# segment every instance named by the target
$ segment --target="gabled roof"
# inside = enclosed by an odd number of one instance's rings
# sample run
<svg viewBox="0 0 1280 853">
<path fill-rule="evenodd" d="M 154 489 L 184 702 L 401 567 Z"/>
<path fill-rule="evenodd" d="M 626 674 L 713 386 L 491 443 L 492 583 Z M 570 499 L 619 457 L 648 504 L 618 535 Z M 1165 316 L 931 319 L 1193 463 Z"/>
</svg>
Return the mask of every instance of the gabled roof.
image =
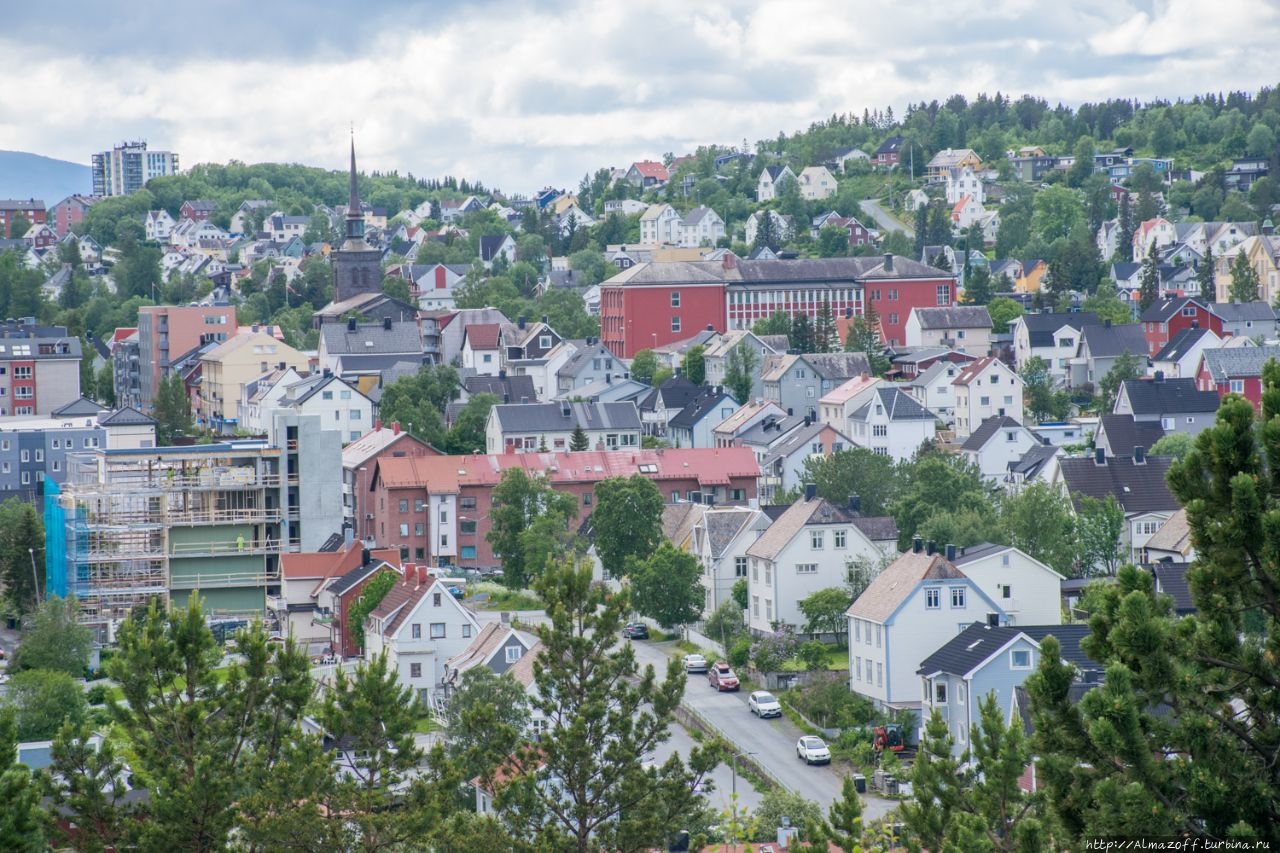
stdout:
<svg viewBox="0 0 1280 853">
<path fill-rule="evenodd" d="M 155 425 L 158 421 L 132 407 L 125 407 L 99 420 L 99 424 L 104 427 L 143 425 Z"/>
<path fill-rule="evenodd" d="M 881 384 L 881 380 L 868 374 L 861 374 L 850 379 L 820 398 L 819 403 L 831 405 L 843 405 L 860 394 Z"/>
<path fill-rule="evenodd" d="M 725 551 L 742 530 L 760 516 L 757 509 L 724 508 L 708 508 L 701 517 L 702 525 L 706 531 L 707 541 L 712 559 L 718 559 L 724 555 Z"/>
<path fill-rule="evenodd" d="M 871 372 L 867 354 L 860 352 L 840 352 L 836 353 L 808 353 L 800 356 L 821 378 L 831 381 L 845 381 Z"/>
<path fill-rule="evenodd" d="M 1166 434 L 1159 420 L 1137 422 L 1131 415 L 1105 414 L 1101 416 L 1098 431 L 1099 436 L 1105 435 L 1107 445 L 1115 456 L 1131 456 L 1135 447 L 1140 447 L 1147 451 Z"/>
<path fill-rule="evenodd" d="M 809 500 L 798 500 L 785 510 L 760 536 L 747 550 L 748 555 L 774 561 L 785 547 L 806 528 L 812 525 L 850 525 L 856 527 L 871 541 L 880 541 L 897 536 L 896 523 L 893 527 L 892 537 L 885 536 L 893 519 L 865 518 L 859 513 L 821 498 Z M 864 532 L 862 522 L 871 522 L 865 526 L 871 533 Z"/>
<path fill-rule="evenodd" d="M 496 257 L 506 242 L 510 239 L 509 235 L 481 235 L 479 242 L 479 250 L 481 259 L 485 261 L 491 261 Z"/>
<path fill-rule="evenodd" d="M 367 565 L 362 563 L 357 565 L 340 576 L 327 586 L 329 593 L 336 596 L 341 595 L 373 574 L 381 570 L 396 571 L 395 566 L 384 559 L 373 558 L 373 554 L 377 553 L 398 556 L 394 549 L 382 549 L 378 551 L 371 551 L 371 560 Z"/>
<path fill-rule="evenodd" d="M 883 155 L 898 152 L 904 141 L 904 137 L 900 135 L 894 135 L 889 137 L 876 148 L 874 155 Z"/>
<path fill-rule="evenodd" d="M 1127 514 L 1155 511 L 1171 513 L 1179 508 L 1179 504 L 1170 491 L 1166 479 L 1172 457 L 1147 457 L 1143 463 L 1136 464 L 1131 457 L 1106 457 L 1104 464 L 1098 464 L 1093 456 L 1076 458 L 1064 458 L 1059 461 L 1060 469 L 1068 491 L 1078 508 L 1078 496 L 1082 494 L 1100 501 L 1113 496 Z"/>
<path fill-rule="evenodd" d="M 1159 415 L 1215 412 L 1219 407 L 1219 400 L 1216 392 L 1198 390 L 1195 378 L 1168 378 L 1158 381 L 1151 379 L 1129 379 L 1122 382 L 1120 392 L 1126 396 L 1135 415 Z M 1212 350 L 1205 353 L 1206 357 L 1211 353 L 1225 350 Z M 1245 351 L 1258 348 L 1244 348 Z"/>
<path fill-rule="evenodd" d="M 1276 318 L 1276 310 L 1266 302 L 1258 301 L 1241 303 L 1239 302 L 1213 303 L 1213 310 L 1228 323 L 1252 320 L 1252 321 L 1273 322 Z"/>
<path fill-rule="evenodd" d="M 708 508 L 705 504 L 688 501 L 682 501 L 674 503 L 669 503 L 664 506 L 661 516 L 661 522 L 664 538 L 681 548 L 689 540 L 694 529 L 701 521 Z"/>
<path fill-rule="evenodd" d="M 924 551 L 910 551 L 900 556 L 875 577 L 859 597 L 847 610 L 847 615 L 883 624 L 917 588 L 921 581 L 934 580 L 965 579 L 964 573 L 940 553 L 928 554 Z"/>
<path fill-rule="evenodd" d="M 1187 354 L 1207 335 L 1214 334 L 1211 330 L 1203 328 L 1187 328 L 1177 334 L 1151 359 L 1156 362 L 1167 361 L 1178 361 Z"/>
<path fill-rule="evenodd" d="M 1065 326 L 1080 330 L 1087 326 L 1101 325 L 1100 319 L 1093 312 L 1069 312 L 1067 313 L 1034 313 L 1024 314 L 1018 319 L 1024 324 L 1028 331 L 1030 346 L 1034 348 L 1051 347 L 1056 345 L 1052 335 Z"/>
<path fill-rule="evenodd" d="M 1046 637 L 1053 636 L 1059 641 L 1061 658 L 1083 671 L 1102 671 L 1105 667 L 1087 656 L 1082 647 L 1082 641 L 1091 633 L 1088 623 L 1072 623 L 1059 625 L 1019 626 L 1018 630 L 1025 634 L 1038 644 L 1042 644 Z"/>
<path fill-rule="evenodd" d="M 96 416 L 100 413 L 107 411 L 107 407 L 101 405 L 83 396 L 82 396 L 50 412 L 50 417 Z"/>
<path fill-rule="evenodd" d="M 378 355 L 412 353 L 419 354 L 423 351 L 422 336 L 415 321 L 391 321 L 391 329 L 386 329 L 383 323 L 357 323 L 354 332 L 346 323 L 328 323 L 323 325 L 320 330 L 325 349 L 330 355 Z"/>
<path fill-rule="evenodd" d="M 1186 555 L 1191 547 L 1189 525 L 1185 509 L 1178 509 L 1147 542 L 1145 548 L 1162 551 L 1174 551 Z"/>
<path fill-rule="evenodd" d="M 718 413 L 718 409 L 723 403 L 727 402 L 734 406 L 737 405 L 730 395 L 722 389 L 714 388 L 703 388 L 701 393 L 669 420 L 669 427 L 673 429 L 690 429 L 707 417 L 712 416 L 716 418 L 717 424 L 721 419 Z"/>
<path fill-rule="evenodd" d="M 1197 612 L 1197 608 L 1187 580 L 1188 562 L 1162 562 L 1151 564 L 1152 573 L 1155 577 L 1159 592 L 1170 596 L 1173 600 L 1175 613 L 1184 614 Z"/>
<path fill-rule="evenodd" d="M 985 419 L 970 435 L 960 448 L 966 451 L 977 451 L 984 447 L 991 439 L 999 434 L 1003 429 L 1023 429 L 1022 425 L 1012 417 L 1004 416 L 993 416 Z"/>
<path fill-rule="evenodd" d="M 1194 297 L 1178 297 L 1159 300 L 1151 304 L 1140 316 L 1141 322 L 1165 322 L 1179 314 L 1184 307 L 1196 307 L 1208 313 L 1214 313 L 1204 300 Z"/>
<path fill-rule="evenodd" d="M 1060 448 L 1051 444 L 1036 444 L 1027 450 L 1020 459 L 1010 462 L 1008 466 L 1009 470 L 1012 474 L 1019 474 L 1026 478 L 1035 476 L 1043 467 L 1046 463 L 1060 453 Z"/>
<path fill-rule="evenodd" d="M 1208 370 L 1215 384 L 1235 379 L 1260 377 L 1262 368 L 1267 362 L 1273 359 L 1280 360 L 1280 346 L 1264 346 L 1262 347 L 1249 347 L 1210 349 L 1203 352 L 1203 364 Z"/>
<path fill-rule="evenodd" d="M 917 674 L 927 676 L 937 673 L 961 676 L 967 676 L 997 653 L 1005 649 L 1020 637 L 1030 640 L 1019 628 L 1007 626 L 991 626 L 981 622 L 974 622 L 926 658 L 920 665 Z"/>
<path fill-rule="evenodd" d="M 505 397 L 511 402 L 532 401 L 538 399 L 532 375 L 508 375 L 495 376 L 489 375 L 473 375 L 464 377 L 462 381 L 463 388 L 472 396 L 483 393 L 494 394 L 501 401 Z"/>
<path fill-rule="evenodd" d="M 865 404 L 852 414 L 853 419 L 864 420 L 870 416 L 876 399 L 883 408 L 891 422 L 899 422 L 923 420 L 936 421 L 936 416 L 922 406 L 912 397 L 900 389 L 881 387 L 875 390 L 873 401 Z"/>
<path fill-rule="evenodd" d="M 914 309 L 921 329 L 964 329 L 977 328 L 990 329 L 993 325 L 986 305 L 973 306 L 957 305 L 949 307 L 919 307 Z"/>
<path fill-rule="evenodd" d="M 631 167 L 635 169 L 642 177 L 651 177 L 661 181 L 666 181 L 669 176 L 668 170 L 662 163 L 649 160 L 635 161 Z"/>
<path fill-rule="evenodd" d="M 964 366 L 957 375 L 952 384 L 967 386 L 976 379 L 989 367 L 1003 363 L 993 356 L 986 356 Z M 1005 366 L 1007 370 L 1011 371 Z"/>
<path fill-rule="evenodd" d="M 426 447 L 424 443 L 400 429 L 398 424 L 391 424 L 384 426 L 379 422 L 374 429 L 344 447 L 342 451 L 342 463 L 344 468 L 355 469 L 364 464 L 370 459 L 396 442 L 403 440 Z"/>
<path fill-rule="evenodd" d="M 499 346 L 499 340 L 502 324 L 496 323 L 478 323 L 467 325 L 464 330 L 464 340 L 469 343 L 472 350 L 496 350 Z"/>
<path fill-rule="evenodd" d="M 763 471 L 779 459 L 786 458 L 798 451 L 808 453 L 813 441 L 827 429 L 833 430 L 845 447 L 852 447 L 854 443 L 850 439 L 838 430 L 828 424 L 815 421 L 806 426 L 801 426 L 793 430 L 770 448 L 762 458 L 760 463 Z"/>
<path fill-rule="evenodd" d="M 638 405 L 642 411 L 652 411 L 656 410 L 659 399 L 668 411 L 679 411 L 689 404 L 700 392 L 700 388 L 682 375 L 669 377 L 659 386 L 651 390 Z"/>
<path fill-rule="evenodd" d="M 1141 325 L 1136 324 L 1085 326 L 1082 331 L 1082 336 L 1091 358 L 1103 358 L 1116 357 L 1125 353 L 1142 355 L 1144 365 L 1148 347 Z"/>
</svg>

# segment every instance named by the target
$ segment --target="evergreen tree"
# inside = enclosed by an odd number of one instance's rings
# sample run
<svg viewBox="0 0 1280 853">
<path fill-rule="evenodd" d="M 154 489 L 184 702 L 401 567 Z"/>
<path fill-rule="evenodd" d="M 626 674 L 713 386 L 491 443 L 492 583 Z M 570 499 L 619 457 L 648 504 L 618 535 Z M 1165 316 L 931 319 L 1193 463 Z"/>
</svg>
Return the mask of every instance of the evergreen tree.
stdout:
<svg viewBox="0 0 1280 853">
<path fill-rule="evenodd" d="M 928 208 L 927 245 L 942 246 L 950 243 L 952 231 L 949 209 L 942 202 L 935 200 Z"/>
<path fill-rule="evenodd" d="M 929 224 L 929 204 L 917 206 L 914 219 L 914 258 L 918 260 L 923 258 L 924 249 L 927 244 L 927 240 Z"/>
<path fill-rule="evenodd" d="M 4 581 L 5 596 L 12 611 L 20 616 L 36 611 L 44 591 L 44 561 L 39 558 L 43 552 L 44 538 L 43 522 L 32 503 L 13 496 L 0 504 L 0 577 Z"/>
<path fill-rule="evenodd" d="M 1259 277 L 1244 251 L 1239 251 L 1231 263 L 1229 270 L 1231 281 L 1229 292 L 1231 301 L 1243 303 L 1257 301 L 1259 297 Z"/>
<path fill-rule="evenodd" d="M 1206 253 L 1196 272 L 1196 278 L 1202 298 L 1212 301 L 1216 301 L 1215 262 L 1211 246 L 1206 246 Z"/>
<path fill-rule="evenodd" d="M 0 705 L 0 805 L 0 849 L 17 853 L 43 853 L 47 848 L 44 831 L 45 817 L 40 807 L 41 791 L 29 768 L 17 761 L 17 731 L 14 709 Z"/>
<path fill-rule="evenodd" d="M 965 287 L 963 297 L 965 304 L 984 305 L 989 303 L 994 296 L 995 290 L 989 268 L 984 265 L 971 269 L 965 280 Z"/>
<path fill-rule="evenodd" d="M 1153 240 L 1147 254 L 1142 263 L 1140 278 L 1139 305 L 1141 312 L 1145 310 L 1160 298 L 1160 278 L 1157 242 Z"/>
<path fill-rule="evenodd" d="M 585 432 L 580 424 L 577 424 L 570 438 L 569 449 L 572 451 L 583 451 L 589 449 L 589 439 Z"/>
<path fill-rule="evenodd" d="M 74 838 L 66 839 L 79 851 L 86 853 L 119 849 L 125 840 L 131 813 L 126 797 L 128 790 L 125 785 L 127 767 L 111 738 L 102 738 L 96 746 L 92 743 L 93 731 L 88 723 L 75 724 L 65 721 L 51 748 L 51 766 L 48 781 L 53 803 L 64 817 L 72 822 L 78 831 Z"/>
<path fill-rule="evenodd" d="M 824 299 L 818 313 L 815 329 L 815 352 L 824 353 L 836 352 L 840 350 L 840 343 L 839 336 L 828 295 Z"/>
<path fill-rule="evenodd" d="M 806 831 L 810 837 L 805 844 L 797 848 L 798 853 L 829 853 L 832 845 L 843 853 L 862 853 L 863 824 L 861 802 L 852 775 L 844 776 L 840 797 L 829 806 L 827 818 L 809 826 Z"/>
<path fill-rule="evenodd" d="M 1142 224 L 1157 217 L 1160 212 L 1159 204 L 1151 190 L 1144 188 L 1139 192 L 1137 205 L 1134 210 L 1134 225 L 1135 229 Z"/>
<path fill-rule="evenodd" d="M 1117 247 L 1113 260 L 1120 262 L 1126 262 L 1131 261 L 1133 237 L 1136 229 L 1130 197 L 1131 193 L 1126 192 L 1122 195 L 1119 207 L 1118 221 Z"/>
<path fill-rule="evenodd" d="M 735 399 L 744 402 L 750 399 L 759 374 L 760 359 L 753 348 L 743 341 L 732 348 L 725 358 L 725 369 L 724 378 L 725 384 Z"/>
<path fill-rule="evenodd" d="M 771 210 L 766 209 L 761 211 L 757 219 L 757 226 L 754 240 L 751 247 L 754 250 L 765 248 L 775 251 L 780 247 L 781 241 L 775 213 Z"/>
<path fill-rule="evenodd" d="M 797 352 L 802 354 L 814 352 L 816 344 L 813 326 L 808 316 L 804 314 L 797 314 L 792 320 L 790 339 L 791 348 Z"/>
<path fill-rule="evenodd" d="M 588 851 L 665 848 L 671 837 L 699 808 L 694 786 L 716 760 L 699 746 L 690 751 L 688 767 L 675 755 L 658 767 L 644 765 L 647 757 L 668 738 L 671 719 L 683 693 L 686 677 L 674 658 L 660 681 L 651 666 L 640 669 L 630 643 L 619 644 L 619 634 L 631 606 L 627 590 L 610 594 L 592 581 L 591 567 L 565 563 L 548 569 L 536 586 L 546 604 L 550 624 L 537 628 L 543 649 L 534 660 L 533 710 L 551 724 L 538 741 L 521 748 L 510 765 L 520 773 L 498 792 L 495 805 L 500 816 L 519 838 L 542 849 Z"/>
</svg>

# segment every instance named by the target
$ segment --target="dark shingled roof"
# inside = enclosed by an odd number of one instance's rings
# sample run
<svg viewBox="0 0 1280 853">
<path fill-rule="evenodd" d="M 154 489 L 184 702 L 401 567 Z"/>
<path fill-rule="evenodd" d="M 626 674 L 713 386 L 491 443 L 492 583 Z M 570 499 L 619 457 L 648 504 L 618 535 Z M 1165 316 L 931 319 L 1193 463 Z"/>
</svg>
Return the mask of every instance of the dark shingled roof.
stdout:
<svg viewBox="0 0 1280 853">
<path fill-rule="evenodd" d="M 1155 578 L 1157 590 L 1172 597 L 1175 612 L 1179 615 L 1193 614 L 1197 611 L 1186 577 L 1190 564 L 1178 562 L 1158 562 L 1150 565 Z"/>
<path fill-rule="evenodd" d="M 914 398 L 897 388 L 878 388 L 875 392 L 878 396 L 880 404 L 884 407 L 891 421 L 926 420 L 936 420 L 936 416 L 920 405 Z M 873 404 L 869 402 L 853 413 L 852 417 L 856 419 L 863 419 L 868 415 Z"/>
<path fill-rule="evenodd" d="M 156 420 L 132 407 L 126 407 L 100 420 L 100 425 L 106 427 L 133 425 L 156 425 Z"/>
<path fill-rule="evenodd" d="M 1099 318 L 1093 312 L 1072 312 L 1070 313 L 1035 313 L 1022 315 L 1021 320 L 1027 328 L 1031 347 L 1049 347 L 1054 346 L 1053 334 L 1065 325 L 1080 329 L 1084 327 L 1101 325 Z"/>
<path fill-rule="evenodd" d="M 1141 325 L 1137 324 L 1107 325 L 1086 326 L 1081 332 L 1091 357 L 1096 358 L 1115 357 L 1125 353 L 1129 353 L 1143 356 L 1143 365 L 1149 349 Z"/>
<path fill-rule="evenodd" d="M 602 403 L 562 402 L 496 405 L 491 409 L 503 432 L 557 432 L 576 429 L 579 425 L 585 430 L 620 429 L 638 431 L 641 427 L 638 411 L 632 402 Z M 565 407 L 570 412 L 567 417 L 563 414 Z"/>
<path fill-rule="evenodd" d="M 1022 475 L 1024 478 L 1033 476 L 1042 468 L 1045 463 L 1057 455 L 1059 448 L 1051 444 L 1038 444 L 1033 446 L 1019 459 L 1009 463 L 1008 468 L 1011 473 Z"/>
<path fill-rule="evenodd" d="M 680 411 L 669 419 L 669 426 L 673 429 L 690 429 L 704 418 L 708 413 L 713 411 L 724 401 L 734 402 L 730 396 L 724 391 L 717 391 L 713 388 L 706 388 Z"/>
<path fill-rule="evenodd" d="M 1160 300 L 1152 304 L 1142 313 L 1140 318 L 1142 322 L 1165 322 L 1177 315 L 1185 307 L 1196 306 L 1206 311 L 1210 310 L 1203 300 L 1193 297 L 1179 297 Z M 1131 266 L 1140 266 L 1140 264 L 1134 264 Z"/>
<path fill-rule="evenodd" d="M 920 665 L 917 674 L 926 676 L 939 672 L 964 676 L 1022 633 L 1020 628 L 1003 626 L 989 626 L 981 622 L 974 622 L 926 658 Z"/>
<path fill-rule="evenodd" d="M 1164 361 L 1175 361 L 1181 358 L 1206 335 L 1211 331 L 1203 328 L 1189 328 L 1181 331 L 1170 340 L 1152 359 L 1157 362 Z"/>
<path fill-rule="evenodd" d="M 1256 321 L 1268 322 L 1276 320 L 1276 313 L 1273 307 L 1265 302 L 1259 301 L 1245 302 L 1212 303 L 1213 311 L 1229 323 L 1240 322 L 1251 320 Z"/>
<path fill-rule="evenodd" d="M 649 391 L 638 405 L 642 411 L 655 411 L 660 399 L 667 410 L 677 412 L 690 404 L 700 393 L 701 388 L 682 375 L 669 377 L 659 386 Z"/>
<path fill-rule="evenodd" d="M 384 328 L 384 323 L 357 323 L 354 331 L 350 331 L 347 323 L 326 323 L 321 328 L 321 333 L 328 355 L 380 355 L 394 353 L 403 354 L 410 353 L 419 354 L 423 352 L 422 336 L 415 321 L 393 321 L 389 330 Z"/>
<path fill-rule="evenodd" d="M 502 400 L 505 394 L 510 402 L 517 403 L 524 399 L 531 401 L 537 400 L 537 396 L 532 376 L 522 375 L 493 376 L 489 375 L 472 375 L 463 379 L 463 386 L 470 396 L 485 393 L 492 394 Z"/>
<path fill-rule="evenodd" d="M 1046 637 L 1052 635 L 1059 641 L 1062 659 L 1074 665 L 1082 671 L 1101 671 L 1105 667 L 1087 656 L 1082 647 L 1082 642 L 1090 633 L 1089 625 L 1082 623 L 1041 626 L 1020 626 L 1017 628 L 1040 644 Z"/>
<path fill-rule="evenodd" d="M 1152 415 L 1161 416 L 1170 414 L 1215 412 L 1220 406 L 1217 392 L 1198 390 L 1195 378 L 1170 378 L 1158 382 L 1153 379 L 1131 379 L 1123 381 L 1120 392 L 1126 396 L 1135 415 Z"/>
<path fill-rule="evenodd" d="M 964 450 L 980 450 L 994 436 L 1003 429 L 1021 429 L 1022 425 L 1013 418 L 1006 416 L 993 416 L 985 419 L 970 435 L 960 448 Z"/>
<path fill-rule="evenodd" d="M 1131 457 L 1106 457 L 1104 464 L 1098 464 L 1093 456 L 1079 458 L 1064 458 L 1059 463 L 1064 481 L 1078 508 L 1078 495 L 1085 495 L 1101 501 L 1109 496 L 1114 497 L 1127 514 L 1151 511 L 1175 511 L 1180 506 L 1167 487 L 1166 476 L 1172 461 L 1171 457 L 1147 457 L 1144 463 L 1136 465 Z"/>
<path fill-rule="evenodd" d="M 1099 428 L 1094 440 L 1097 445 L 1101 436 L 1105 435 L 1106 445 L 1115 456 L 1132 456 L 1134 447 L 1141 447 L 1148 451 L 1165 433 L 1159 421 L 1136 422 L 1131 415 L 1105 414 L 1101 416 Z"/>
<path fill-rule="evenodd" d="M 803 360 L 810 365 L 816 374 L 821 378 L 841 383 L 857 376 L 871 373 L 869 362 L 866 354 L 861 352 L 840 352 L 838 353 L 807 353 L 802 356 Z"/>
</svg>

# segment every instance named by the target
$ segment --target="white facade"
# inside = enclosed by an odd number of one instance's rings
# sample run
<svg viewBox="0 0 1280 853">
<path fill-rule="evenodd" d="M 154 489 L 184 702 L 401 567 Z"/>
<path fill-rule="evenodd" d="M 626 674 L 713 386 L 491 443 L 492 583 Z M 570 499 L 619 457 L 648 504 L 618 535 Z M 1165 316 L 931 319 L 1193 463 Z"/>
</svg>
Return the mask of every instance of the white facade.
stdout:
<svg viewBox="0 0 1280 853">
<path fill-rule="evenodd" d="M 678 212 L 669 204 L 653 204 L 640 217 L 640 244 L 647 245 L 674 244 L 678 243 L 679 225 L 681 218 Z"/>
<path fill-rule="evenodd" d="M 688 212 L 677 224 L 678 245 L 685 248 L 695 248 L 705 246 L 714 247 L 720 239 L 726 236 L 725 221 L 711 208 L 697 208 Z"/>
<path fill-rule="evenodd" d="M 803 169 L 798 178 L 801 196 L 807 200 L 821 200 L 831 197 L 837 192 L 838 186 L 836 178 L 829 172 L 825 166 L 810 166 Z"/>
<path fill-rule="evenodd" d="M 708 509 L 693 529 L 692 550 L 702 568 L 700 579 L 706 594 L 702 618 L 707 618 L 724 603 L 732 599 L 732 586 L 740 579 L 748 577 L 747 549 L 769 525 L 768 517 L 758 510 L 735 507 L 714 507 Z M 709 531 L 719 523 L 717 518 L 730 518 L 739 525 L 737 531 L 728 542 L 718 547 Z"/>
<path fill-rule="evenodd" d="M 147 241 L 160 242 L 167 240 L 176 224 L 171 215 L 165 210 L 156 210 L 147 212 L 144 223 L 145 237 Z"/>
<path fill-rule="evenodd" d="M 897 416 L 890 411 L 891 403 L 885 401 L 882 395 L 872 396 L 869 402 L 850 419 L 848 435 L 854 444 L 866 448 L 879 455 L 889 456 L 899 463 L 909 460 L 920 450 L 922 445 L 936 438 L 936 419 L 925 410 L 922 417 L 907 417 Z M 893 389 L 893 394 L 900 394 L 908 400 L 912 409 L 917 409 L 918 404 L 903 392 Z"/>
<path fill-rule="evenodd" d="M 985 193 L 982 181 L 970 166 L 949 170 L 945 180 L 945 195 L 947 203 L 951 205 L 957 204 L 963 197 L 968 196 L 976 201 L 980 205 L 985 202 Z"/>
<path fill-rule="evenodd" d="M 788 166 L 783 166 L 775 179 L 771 174 L 768 169 L 762 170 L 758 180 L 757 191 L 757 199 L 762 202 L 777 198 L 777 186 L 785 179 L 796 180 L 796 176 Z"/>
<path fill-rule="evenodd" d="M 998 359 L 986 358 L 967 366 L 954 381 L 955 401 L 955 434 L 957 438 L 965 438 L 987 418 L 995 416 L 1007 416 L 1020 419 L 1023 413 L 1024 383 L 1020 376 Z"/>
<path fill-rule="evenodd" d="M 967 460 L 979 468 L 984 478 L 997 484 L 1004 483 L 1009 473 L 1009 463 L 1021 459 L 1030 448 L 1040 443 L 1032 433 L 1022 425 L 1007 425 L 1000 426 L 980 447 L 970 448 L 967 443 L 961 451 Z"/>
<path fill-rule="evenodd" d="M 1059 625 L 1062 621 L 1061 590 L 1060 586 L 1063 576 L 1019 549 L 1011 546 L 977 546 L 956 557 L 955 563 L 986 595 L 997 603 L 1011 625 Z M 982 619 L 985 614 L 978 614 L 975 618 Z"/>
<path fill-rule="evenodd" d="M 1069 361 L 1076 355 L 1081 337 L 1081 327 L 1065 323 L 1053 333 L 1051 346 L 1042 346 L 1032 347 L 1030 343 L 1030 334 L 1023 318 L 1019 317 L 1013 324 L 1015 364 L 1020 371 L 1034 356 L 1045 360 L 1056 383 L 1061 384 L 1065 383 L 1069 369 Z"/>
</svg>

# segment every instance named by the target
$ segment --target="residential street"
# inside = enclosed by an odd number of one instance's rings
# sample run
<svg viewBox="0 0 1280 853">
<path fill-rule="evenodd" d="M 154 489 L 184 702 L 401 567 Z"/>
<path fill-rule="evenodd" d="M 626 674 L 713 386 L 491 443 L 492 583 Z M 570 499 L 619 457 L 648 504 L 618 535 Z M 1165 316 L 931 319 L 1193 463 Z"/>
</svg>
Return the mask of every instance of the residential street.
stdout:
<svg viewBox="0 0 1280 853">
<path fill-rule="evenodd" d="M 865 199 L 859 203 L 863 211 L 875 220 L 876 225 L 882 232 L 895 231 L 900 231 L 905 233 L 907 237 L 914 238 L 914 230 L 906 226 L 891 215 L 883 208 L 878 200 L 872 199 Z"/>
</svg>

